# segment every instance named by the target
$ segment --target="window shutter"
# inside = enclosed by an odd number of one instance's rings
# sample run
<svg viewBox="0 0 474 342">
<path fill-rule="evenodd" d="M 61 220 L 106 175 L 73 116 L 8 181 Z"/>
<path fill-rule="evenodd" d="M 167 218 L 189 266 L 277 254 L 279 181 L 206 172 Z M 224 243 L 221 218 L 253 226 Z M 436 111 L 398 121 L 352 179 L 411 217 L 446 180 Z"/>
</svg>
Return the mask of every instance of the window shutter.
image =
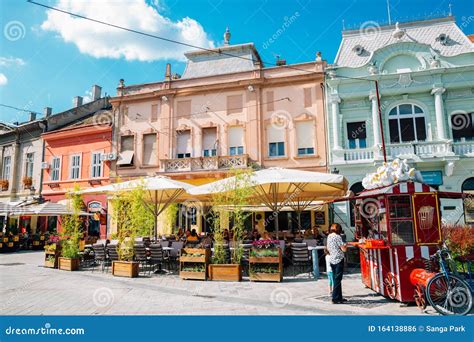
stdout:
<svg viewBox="0 0 474 342">
<path fill-rule="evenodd" d="M 156 122 L 158 119 L 158 106 L 159 105 L 155 104 L 151 106 L 151 120 L 152 122 Z"/>
<path fill-rule="evenodd" d="M 276 128 L 271 125 L 267 126 L 267 135 L 268 141 L 269 143 L 276 142 L 284 142 L 285 140 L 285 129 L 280 129 Z"/>
<path fill-rule="evenodd" d="M 122 136 L 121 139 L 121 151 L 134 151 L 134 137 L 132 136 Z"/>
<path fill-rule="evenodd" d="M 267 91 L 266 94 L 266 99 L 267 105 L 266 103 L 267 109 L 267 111 L 274 111 L 274 92 L 272 91 Z"/>
<path fill-rule="evenodd" d="M 244 146 L 244 131 L 243 127 L 239 126 L 234 126 L 236 127 L 230 127 L 228 131 L 228 145 L 229 147 L 233 147 Z"/>
<path fill-rule="evenodd" d="M 304 107 L 307 108 L 312 106 L 312 96 L 311 92 L 312 88 L 304 88 Z"/>
<path fill-rule="evenodd" d="M 157 164 L 157 152 L 156 148 L 157 142 L 156 143 L 157 138 L 156 134 L 147 134 L 143 136 L 143 159 L 142 163 L 145 165 L 153 165 Z"/>
<path fill-rule="evenodd" d="M 217 148 L 216 146 L 217 146 L 216 142 L 217 136 L 216 128 L 204 128 L 202 131 L 203 135 L 202 140 L 202 148 L 203 150 L 207 150 Z"/>
<path fill-rule="evenodd" d="M 302 122 L 297 122 L 296 125 L 296 136 L 297 144 L 298 148 L 313 148 L 314 146 L 314 128 L 313 121 L 306 121 Z"/>
<path fill-rule="evenodd" d="M 241 113 L 242 111 L 243 103 L 243 99 L 242 95 L 229 95 L 231 96 L 227 96 L 227 114 Z"/>
<path fill-rule="evenodd" d="M 191 131 L 188 130 L 184 131 L 178 131 L 177 134 L 177 153 L 191 153 L 192 150 L 191 145 L 190 132 Z"/>
</svg>

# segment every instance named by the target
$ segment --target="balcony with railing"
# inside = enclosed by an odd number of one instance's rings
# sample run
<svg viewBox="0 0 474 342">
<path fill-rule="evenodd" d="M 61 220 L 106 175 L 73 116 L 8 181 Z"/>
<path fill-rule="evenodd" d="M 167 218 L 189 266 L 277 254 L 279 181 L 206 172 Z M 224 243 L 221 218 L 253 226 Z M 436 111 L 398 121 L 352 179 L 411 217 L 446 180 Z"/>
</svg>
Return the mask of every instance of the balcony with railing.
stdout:
<svg viewBox="0 0 474 342">
<path fill-rule="evenodd" d="M 220 156 L 185 158 L 165 159 L 161 160 L 163 172 L 180 172 L 201 171 L 224 170 L 235 168 L 246 168 L 248 165 L 248 155 L 236 155 L 232 156 Z"/>
<path fill-rule="evenodd" d="M 386 147 L 387 158 L 390 159 L 400 158 L 418 161 L 453 157 L 458 158 L 474 157 L 474 141 L 461 140 L 456 142 L 450 141 L 433 141 L 387 144 Z M 332 164 L 338 164 L 367 163 L 384 159 L 380 146 L 366 148 L 356 148 L 336 150 L 332 150 Z"/>
</svg>

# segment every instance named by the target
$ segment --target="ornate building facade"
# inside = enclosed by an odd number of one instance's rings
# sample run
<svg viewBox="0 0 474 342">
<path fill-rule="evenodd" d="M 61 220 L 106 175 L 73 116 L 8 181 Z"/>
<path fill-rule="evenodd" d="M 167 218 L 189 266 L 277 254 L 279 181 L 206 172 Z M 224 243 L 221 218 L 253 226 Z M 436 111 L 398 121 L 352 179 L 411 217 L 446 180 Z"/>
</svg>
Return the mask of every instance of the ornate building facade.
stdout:
<svg viewBox="0 0 474 342">
<path fill-rule="evenodd" d="M 455 192 L 474 190 L 474 128 L 473 123 L 474 101 L 473 83 L 474 79 L 474 45 L 456 24 L 453 16 L 439 19 L 412 22 L 388 26 L 376 27 L 372 30 L 362 30 L 344 31 L 338 53 L 333 64 L 327 67 L 327 100 L 329 159 L 331 169 L 341 172 L 349 179 L 352 190 L 356 193 L 362 190 L 361 181 L 365 174 L 376 169 L 383 162 L 382 137 L 384 139 L 388 161 L 398 158 L 405 159 L 422 173 L 425 182 L 442 190 Z M 443 217 L 446 221 L 454 223 L 462 220 L 463 208 L 459 200 L 446 200 L 441 203 Z M 349 229 L 354 224 L 349 203 L 335 205 L 335 217 Z M 376 82 L 378 81 L 382 122 L 380 126 Z M 468 221 L 472 222 L 472 208 L 465 206 Z"/>
<path fill-rule="evenodd" d="M 208 51 L 193 51 L 186 53 L 187 63 L 183 76 L 171 75 L 171 65 L 167 66 L 164 80 L 149 84 L 125 85 L 123 79 L 117 89 L 117 96 L 111 99 L 115 115 L 114 148 L 118 155 L 111 177 L 125 179 L 151 175 L 164 175 L 195 184 L 202 184 L 224 177 L 232 168 L 267 167 L 294 168 L 326 172 L 327 168 L 323 86 L 324 82 L 324 64 L 319 55 L 315 61 L 294 65 L 286 65 L 282 62 L 277 67 L 265 67 L 253 43 L 229 45 L 230 33 L 226 32 L 224 46 Z M 178 226 L 205 230 L 204 223 L 197 218 L 179 220 Z M 266 213 L 260 213 L 261 229 Z M 313 220 L 313 214 L 309 214 L 308 219 Z"/>
</svg>

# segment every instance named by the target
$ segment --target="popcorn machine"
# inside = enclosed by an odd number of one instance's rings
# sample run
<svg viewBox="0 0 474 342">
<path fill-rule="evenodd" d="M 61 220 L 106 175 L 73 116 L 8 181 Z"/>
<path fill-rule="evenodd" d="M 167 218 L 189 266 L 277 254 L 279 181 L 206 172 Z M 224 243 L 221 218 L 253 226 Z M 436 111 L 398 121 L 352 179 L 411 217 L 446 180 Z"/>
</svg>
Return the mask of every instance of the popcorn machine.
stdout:
<svg viewBox="0 0 474 342">
<path fill-rule="evenodd" d="M 425 184 L 412 181 L 407 181 L 361 192 L 356 198 L 355 210 L 356 228 L 356 235 L 359 241 L 362 281 L 366 286 L 383 295 L 402 302 L 414 302 L 414 288 L 410 281 L 410 272 L 416 268 L 425 268 L 431 255 L 435 253 L 441 241 L 441 226 L 440 221 L 439 198 L 442 194 Z"/>
</svg>

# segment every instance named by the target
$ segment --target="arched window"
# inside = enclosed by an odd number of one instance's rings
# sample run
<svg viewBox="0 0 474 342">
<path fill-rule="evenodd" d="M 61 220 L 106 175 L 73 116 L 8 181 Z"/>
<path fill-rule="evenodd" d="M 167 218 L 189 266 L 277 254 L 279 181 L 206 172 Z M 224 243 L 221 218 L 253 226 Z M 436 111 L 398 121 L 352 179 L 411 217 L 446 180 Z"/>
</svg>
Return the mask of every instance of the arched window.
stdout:
<svg viewBox="0 0 474 342">
<path fill-rule="evenodd" d="M 426 130 L 425 115 L 423 111 L 419 106 L 412 104 L 402 104 L 393 108 L 389 113 L 389 121 L 390 139 L 391 143 L 396 143 L 416 141 L 422 141 L 426 140 Z"/>
<path fill-rule="evenodd" d="M 463 203 L 464 207 L 465 221 L 466 223 L 473 224 L 474 222 L 474 177 L 473 177 L 466 179 L 463 183 L 461 188 L 462 192 L 467 194 L 467 195 L 464 199 Z"/>
</svg>

